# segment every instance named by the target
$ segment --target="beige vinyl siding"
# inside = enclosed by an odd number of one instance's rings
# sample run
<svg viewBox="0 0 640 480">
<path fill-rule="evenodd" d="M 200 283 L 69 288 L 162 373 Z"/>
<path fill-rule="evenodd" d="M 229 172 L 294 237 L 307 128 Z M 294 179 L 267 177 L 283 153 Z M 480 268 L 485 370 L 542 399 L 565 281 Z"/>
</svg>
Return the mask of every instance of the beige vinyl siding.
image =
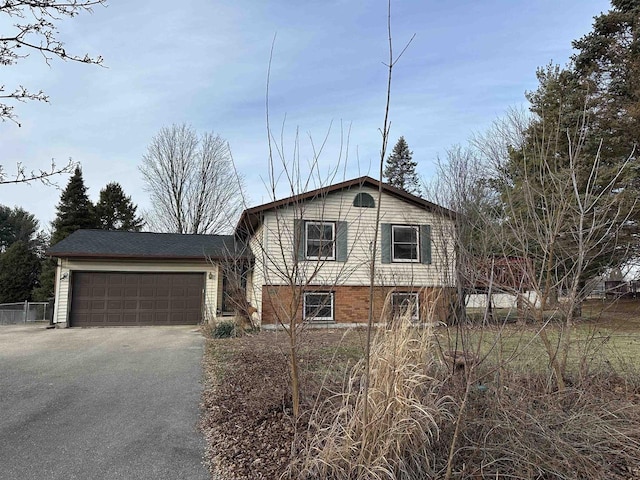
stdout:
<svg viewBox="0 0 640 480">
<path fill-rule="evenodd" d="M 204 313 L 206 321 L 212 319 L 215 315 L 217 308 L 217 299 L 218 283 L 221 278 L 218 272 L 218 266 L 205 262 L 142 260 L 137 261 L 119 260 L 96 260 L 58 259 L 58 265 L 56 273 L 56 283 L 54 317 L 54 323 L 65 323 L 68 319 L 72 293 L 70 287 L 74 271 L 104 271 L 127 272 L 147 272 L 152 273 L 167 272 L 202 273 L 205 277 L 205 286 Z M 68 274 L 67 278 L 63 279 L 64 273 Z"/>
<path fill-rule="evenodd" d="M 257 309 L 257 317 L 261 319 L 262 311 L 262 287 L 265 281 L 264 270 L 264 255 L 263 248 L 266 244 L 265 230 L 261 225 L 250 240 L 249 245 L 251 251 L 254 256 L 255 260 L 251 275 L 247 283 L 247 299 L 250 305 Z"/>
<path fill-rule="evenodd" d="M 63 268 L 64 261 L 58 258 L 55 278 L 54 309 L 53 323 L 63 323 L 67 321 L 69 309 L 70 279 L 69 275 L 70 275 L 68 268 Z M 63 274 L 67 275 L 66 280 L 61 278 Z"/>
<path fill-rule="evenodd" d="M 298 218 L 323 221 L 346 221 L 348 225 L 348 256 L 346 262 L 327 261 L 323 262 L 306 261 L 300 262 L 301 278 L 314 276 L 312 284 L 368 285 L 371 248 L 374 239 L 376 208 L 353 207 L 353 200 L 357 193 L 363 192 L 370 193 L 377 203 L 378 191 L 367 187 L 330 193 L 327 198 L 308 201 L 301 205 L 291 206 L 265 213 L 264 234 L 254 236 L 254 240 L 262 237 L 266 256 L 261 262 L 264 266 L 264 283 L 276 285 L 288 284 L 282 272 L 291 272 L 294 264 L 297 247 L 294 243 L 294 220 Z M 421 225 L 426 224 L 431 225 L 432 253 L 432 263 L 428 265 L 417 263 L 400 263 L 382 264 L 380 233 L 378 231 L 377 268 L 376 284 L 383 285 L 441 286 L 453 284 L 453 243 L 451 239 L 453 225 L 451 221 L 436 213 L 430 212 L 383 192 L 381 207 L 381 223 Z M 278 239 L 283 243 L 281 251 Z M 259 258 L 256 254 L 256 265 Z"/>
</svg>

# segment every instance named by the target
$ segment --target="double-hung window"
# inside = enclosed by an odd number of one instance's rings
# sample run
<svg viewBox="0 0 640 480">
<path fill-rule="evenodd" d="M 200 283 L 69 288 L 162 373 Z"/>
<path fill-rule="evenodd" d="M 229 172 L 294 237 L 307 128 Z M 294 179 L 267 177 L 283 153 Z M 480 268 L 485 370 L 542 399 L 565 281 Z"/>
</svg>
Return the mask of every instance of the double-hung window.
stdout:
<svg viewBox="0 0 640 480">
<path fill-rule="evenodd" d="M 311 260 L 336 260 L 336 226 L 334 222 L 319 222 L 307 221 L 305 224 L 305 258 Z"/>
<path fill-rule="evenodd" d="M 334 321 L 334 296 L 333 292 L 304 292 L 304 304 L 303 308 L 305 321 Z"/>
<path fill-rule="evenodd" d="M 419 227 L 414 225 L 392 225 L 391 229 L 392 237 L 392 260 L 395 262 L 420 262 L 419 253 Z"/>
<path fill-rule="evenodd" d="M 394 292 L 391 297 L 392 309 L 392 313 L 394 317 L 408 315 L 411 320 L 415 321 L 419 320 L 418 292 Z"/>
</svg>

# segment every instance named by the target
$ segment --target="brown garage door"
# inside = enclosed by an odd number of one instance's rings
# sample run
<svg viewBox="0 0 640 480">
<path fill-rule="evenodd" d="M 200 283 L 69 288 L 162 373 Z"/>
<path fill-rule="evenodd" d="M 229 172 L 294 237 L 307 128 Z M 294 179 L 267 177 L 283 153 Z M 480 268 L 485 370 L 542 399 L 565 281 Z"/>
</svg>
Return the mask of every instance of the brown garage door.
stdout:
<svg viewBox="0 0 640 480">
<path fill-rule="evenodd" d="M 72 276 L 72 301 L 70 318 L 71 326 L 126 326 L 149 325 L 179 325 L 199 323 L 202 317 L 202 304 L 204 281 L 204 274 L 166 273 L 128 273 L 106 272 L 74 272 Z"/>
</svg>

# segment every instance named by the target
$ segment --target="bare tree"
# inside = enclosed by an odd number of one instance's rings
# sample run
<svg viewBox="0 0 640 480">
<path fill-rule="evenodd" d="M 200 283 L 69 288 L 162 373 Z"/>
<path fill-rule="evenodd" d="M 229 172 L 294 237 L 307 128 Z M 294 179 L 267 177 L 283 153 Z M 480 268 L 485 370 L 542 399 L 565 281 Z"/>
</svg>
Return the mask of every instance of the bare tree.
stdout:
<svg viewBox="0 0 640 480">
<path fill-rule="evenodd" d="M 0 65 L 9 66 L 28 56 L 29 52 L 33 51 L 41 54 L 47 64 L 55 57 L 62 59 L 84 63 L 101 65 L 104 60 L 100 56 L 92 57 L 87 54 L 79 55 L 68 53 L 62 41 L 57 38 L 58 31 L 56 24 L 65 17 L 72 18 L 83 12 L 92 12 L 92 8 L 96 5 L 106 5 L 106 0 L 5 0 L 0 3 L 0 13 L 15 21 L 12 30 L 0 35 Z M 15 108 L 4 101 L 16 101 L 23 102 L 32 100 L 48 102 L 48 96 L 41 90 L 35 92 L 22 85 L 7 91 L 4 84 L 0 84 L 0 117 L 2 121 L 11 120 L 18 124 L 16 115 L 12 112 Z"/>
<path fill-rule="evenodd" d="M 609 181 L 598 183 L 603 167 L 599 152 L 594 158 L 584 158 L 579 144 L 569 151 L 569 165 L 559 171 L 552 166 L 553 159 L 541 156 L 537 168 L 523 181 L 519 194 L 506 197 L 505 208 L 506 220 L 499 224 L 505 242 L 504 254 L 513 253 L 527 259 L 531 269 L 526 278 L 534 295 L 525 303 L 539 327 L 539 334 L 548 355 L 558 390 L 564 390 L 568 355 L 573 324 L 579 317 L 582 303 L 590 292 L 589 280 L 602 271 L 602 265 L 617 267 L 628 247 L 624 232 L 636 209 L 636 198 L 628 198 L 628 192 L 616 188 L 619 179 L 628 173 L 632 154 Z M 547 333 L 548 327 L 554 319 L 554 313 L 546 312 L 550 306 L 562 321 L 558 340 L 553 340 Z M 563 302 L 556 303 L 558 292 L 564 292 Z"/>
<path fill-rule="evenodd" d="M 606 269 L 619 266 L 629 257 L 633 247 L 637 201 L 630 189 L 620 187 L 631 174 L 633 153 L 622 163 L 613 167 L 604 162 L 598 150 L 594 156 L 583 148 L 590 135 L 583 123 L 576 125 L 575 131 L 566 131 L 543 124 L 537 128 L 523 112 L 510 111 L 506 117 L 496 122 L 488 132 L 475 138 L 469 150 L 451 150 L 446 163 L 442 165 L 438 192 L 448 195 L 450 206 L 460 213 L 456 235 L 457 274 L 459 295 L 464 298 L 465 288 L 486 291 L 488 298 L 483 320 L 491 318 L 491 294 L 499 292 L 512 296 L 517 302 L 519 320 L 530 320 L 535 324 L 536 336 L 544 346 L 554 380 L 552 388 L 564 389 L 573 324 L 580 318 L 581 305 L 590 292 L 591 280 Z"/>
<path fill-rule="evenodd" d="M 213 133 L 208 133 L 198 136 L 194 129 L 186 124 L 175 125 L 164 127 L 152 140 L 143 159 L 140 169 L 153 206 L 145 215 L 151 230 L 179 233 L 200 234 L 216 234 L 231 230 L 242 208 L 241 182 L 234 172 L 229 146 L 225 140 Z"/>
</svg>

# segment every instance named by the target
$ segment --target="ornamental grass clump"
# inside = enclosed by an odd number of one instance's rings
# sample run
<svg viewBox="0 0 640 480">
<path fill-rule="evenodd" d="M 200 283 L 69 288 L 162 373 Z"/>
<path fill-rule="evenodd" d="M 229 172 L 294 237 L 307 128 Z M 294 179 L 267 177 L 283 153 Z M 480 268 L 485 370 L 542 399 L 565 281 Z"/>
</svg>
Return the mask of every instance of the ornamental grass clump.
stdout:
<svg viewBox="0 0 640 480">
<path fill-rule="evenodd" d="M 438 424 L 452 417 L 450 410 L 452 406 L 449 398 L 440 394 L 441 383 L 432 373 L 439 367 L 432 328 L 415 326 L 408 318 L 401 318 L 384 328 L 379 328 L 372 341 L 370 353 L 370 374 L 368 396 L 365 396 L 365 365 L 363 360 L 354 366 L 345 384 L 344 392 L 329 400 L 337 409 L 317 409 L 315 418 L 311 417 L 310 428 L 317 429 L 306 444 L 299 459 L 292 463 L 287 474 L 290 478 L 307 479 L 420 479 L 432 477 L 434 464 L 432 445 L 439 440 Z M 364 402 L 368 402 L 368 424 L 364 423 Z"/>
</svg>

